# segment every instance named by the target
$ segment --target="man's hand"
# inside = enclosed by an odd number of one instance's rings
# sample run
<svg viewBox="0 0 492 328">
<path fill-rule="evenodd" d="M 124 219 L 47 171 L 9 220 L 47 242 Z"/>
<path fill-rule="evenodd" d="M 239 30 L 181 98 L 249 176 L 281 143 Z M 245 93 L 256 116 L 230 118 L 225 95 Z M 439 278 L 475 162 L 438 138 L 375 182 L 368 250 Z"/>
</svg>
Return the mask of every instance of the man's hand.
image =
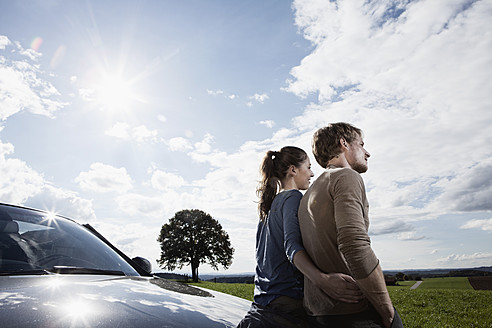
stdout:
<svg viewBox="0 0 492 328">
<path fill-rule="evenodd" d="M 376 268 L 365 278 L 357 280 L 357 283 L 364 292 L 368 299 L 380 315 L 386 328 L 390 327 L 394 319 L 395 313 L 393 305 L 388 293 L 383 274 L 382 270 L 379 263 Z"/>
<path fill-rule="evenodd" d="M 315 285 L 332 298 L 336 300 L 348 303 L 357 303 L 364 298 L 363 294 L 359 288 L 355 280 L 350 276 L 345 274 L 339 273 L 333 273 L 329 274 L 321 273 L 321 274 L 316 281 L 312 281 Z"/>
</svg>

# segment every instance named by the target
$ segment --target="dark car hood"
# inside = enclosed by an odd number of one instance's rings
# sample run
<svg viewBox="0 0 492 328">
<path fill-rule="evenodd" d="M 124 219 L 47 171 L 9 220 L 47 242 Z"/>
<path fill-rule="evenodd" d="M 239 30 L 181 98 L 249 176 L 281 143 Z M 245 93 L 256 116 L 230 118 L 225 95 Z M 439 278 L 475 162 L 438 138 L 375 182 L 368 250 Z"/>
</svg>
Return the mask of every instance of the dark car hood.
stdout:
<svg viewBox="0 0 492 328">
<path fill-rule="evenodd" d="M 235 327 L 251 306 L 249 301 L 214 291 L 207 291 L 158 278 L 126 277 L 83 275 L 61 275 L 56 274 L 39 276 L 0 276 L 0 321 L 2 327 Z"/>
</svg>

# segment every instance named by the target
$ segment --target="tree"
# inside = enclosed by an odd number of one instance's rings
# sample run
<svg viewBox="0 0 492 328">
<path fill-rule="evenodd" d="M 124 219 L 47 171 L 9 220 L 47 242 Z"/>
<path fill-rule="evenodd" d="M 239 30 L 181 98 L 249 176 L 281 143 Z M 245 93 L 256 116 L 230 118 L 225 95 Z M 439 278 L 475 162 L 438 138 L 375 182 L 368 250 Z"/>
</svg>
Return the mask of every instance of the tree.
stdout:
<svg viewBox="0 0 492 328">
<path fill-rule="evenodd" d="M 398 282 L 399 281 L 403 281 L 404 279 L 405 274 L 402 272 L 398 272 L 395 276 Z"/>
<path fill-rule="evenodd" d="M 228 234 L 222 228 L 219 222 L 206 213 L 200 210 L 194 209 L 192 210 L 183 210 L 178 212 L 165 224 L 161 228 L 160 234 L 157 240 L 161 246 L 161 256 L 157 261 L 160 267 L 171 271 L 177 268 L 181 269 L 185 265 L 190 264 L 192 272 L 192 281 L 198 282 L 198 268 L 201 263 L 208 263 L 217 271 L 219 265 L 223 266 L 226 270 L 232 263 L 234 250 L 231 246 Z"/>
</svg>

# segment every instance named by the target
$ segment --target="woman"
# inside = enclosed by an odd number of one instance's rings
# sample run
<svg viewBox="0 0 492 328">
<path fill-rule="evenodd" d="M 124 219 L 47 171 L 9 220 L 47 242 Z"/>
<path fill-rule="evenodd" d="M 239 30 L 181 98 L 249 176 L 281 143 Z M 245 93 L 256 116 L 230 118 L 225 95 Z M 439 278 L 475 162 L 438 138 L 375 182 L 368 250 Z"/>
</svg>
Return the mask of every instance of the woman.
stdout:
<svg viewBox="0 0 492 328">
<path fill-rule="evenodd" d="M 256 243 L 256 267 L 254 301 L 261 306 L 266 307 L 285 316 L 290 324 L 295 319 L 306 319 L 302 302 L 303 294 L 303 276 L 293 264 L 294 255 L 303 249 L 297 216 L 297 210 L 303 194 L 298 190 L 305 190 L 309 187 L 310 179 L 314 176 L 308 156 L 302 149 L 296 147 L 288 146 L 283 148 L 278 152 L 268 151 L 261 165 L 262 179 L 258 188 L 260 221 L 258 225 Z"/>
<path fill-rule="evenodd" d="M 314 175 L 311 169 L 311 164 L 306 152 L 299 148 L 291 146 L 287 146 L 278 151 L 267 151 L 260 168 L 262 178 L 256 192 L 260 198 L 258 206 L 260 220 L 258 224 L 256 239 L 256 267 L 254 301 L 245 318 L 239 323 L 238 328 L 269 327 L 310 327 L 306 313 L 303 306 L 303 273 L 317 285 L 336 299 L 348 302 L 356 302 L 360 300 L 360 292 L 351 277 L 341 274 L 323 274 L 313 265 L 303 247 L 298 222 L 297 213 L 302 194 L 299 190 L 306 190 L 309 186 L 310 180 Z"/>
</svg>

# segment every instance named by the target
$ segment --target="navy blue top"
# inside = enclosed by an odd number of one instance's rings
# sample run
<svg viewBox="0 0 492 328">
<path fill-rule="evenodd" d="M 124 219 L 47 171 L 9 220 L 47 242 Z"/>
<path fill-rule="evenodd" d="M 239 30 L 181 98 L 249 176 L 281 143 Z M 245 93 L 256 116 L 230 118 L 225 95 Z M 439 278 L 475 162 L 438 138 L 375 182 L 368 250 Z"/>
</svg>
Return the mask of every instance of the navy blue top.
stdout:
<svg viewBox="0 0 492 328">
<path fill-rule="evenodd" d="M 302 193 L 297 190 L 288 190 L 280 193 L 273 200 L 272 205 L 265 222 L 260 221 L 257 228 L 256 245 L 256 260 L 257 264 L 256 269 L 255 280 L 254 301 L 259 304 L 265 306 L 280 296 L 286 296 L 298 299 L 303 299 L 303 276 L 293 264 L 293 259 L 296 252 L 304 249 L 302 243 L 297 213 L 300 201 L 302 197 Z"/>
</svg>

